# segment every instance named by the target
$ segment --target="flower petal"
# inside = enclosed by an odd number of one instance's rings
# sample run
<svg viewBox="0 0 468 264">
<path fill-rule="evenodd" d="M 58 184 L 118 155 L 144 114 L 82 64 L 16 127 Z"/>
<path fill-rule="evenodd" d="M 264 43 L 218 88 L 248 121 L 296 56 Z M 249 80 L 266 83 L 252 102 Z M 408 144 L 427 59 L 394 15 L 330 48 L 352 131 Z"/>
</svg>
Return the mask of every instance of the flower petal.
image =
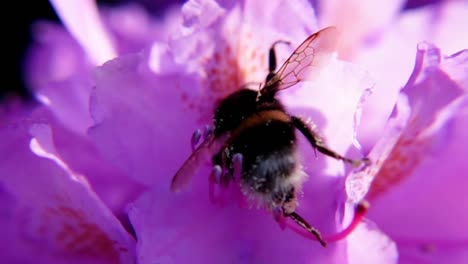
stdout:
<svg viewBox="0 0 468 264">
<path fill-rule="evenodd" d="M 76 263 L 124 263 L 132 263 L 134 259 L 134 240 L 123 228 L 120 223 L 105 206 L 91 189 L 84 178 L 70 170 L 65 163 L 53 154 L 47 152 L 38 140 L 28 135 L 28 124 L 23 121 L 11 121 L 0 126 L 0 135 L 4 139 L 0 145 L 0 187 L 3 213 L 0 218 L 2 230 L 1 245 L 8 249 L 1 252 L 1 259 L 9 263 L 27 262 L 44 263 L 69 263 L 71 257 Z M 26 120 L 24 115 L 9 112 L 9 117 L 2 116 L 2 120 Z"/>
<path fill-rule="evenodd" d="M 59 158 L 74 172 L 83 175 L 90 184 L 95 192 L 112 211 L 123 223 L 128 222 L 126 214 L 126 207 L 129 202 L 134 200 L 137 195 L 142 191 L 143 187 L 126 175 L 114 167 L 101 156 L 97 148 L 92 143 L 90 139 L 80 134 L 75 133 L 67 128 L 62 124 L 45 108 L 39 108 L 30 115 L 31 122 L 40 123 L 40 126 L 35 124 L 33 129 L 31 129 L 30 134 L 35 137 L 41 146 L 47 147 L 47 151 Z"/>
<path fill-rule="evenodd" d="M 388 263 L 398 263 L 398 251 L 395 242 L 379 230 L 375 224 L 367 219 L 359 224 L 357 228 L 353 232 L 347 239 L 348 245 L 348 264 L 369 263 L 379 263 L 383 264 Z"/>
<path fill-rule="evenodd" d="M 373 209 L 369 213 L 369 217 L 378 222 L 382 229 L 392 236 L 399 246 L 403 259 L 433 262 L 446 261 L 450 263 L 465 263 L 468 255 L 468 227 L 467 223 L 468 215 L 466 206 L 458 201 L 467 200 L 466 189 L 468 182 L 465 176 L 468 169 L 465 158 L 468 153 L 462 142 L 466 142 L 468 131 L 467 115 L 468 111 L 468 97 L 464 97 L 464 106 L 457 111 L 451 118 L 450 130 L 443 134 L 449 140 L 435 141 L 439 145 L 436 151 L 428 152 L 429 157 L 416 168 L 408 179 L 395 186 L 392 191 L 381 195 L 374 203 Z"/>
<path fill-rule="evenodd" d="M 418 45 L 418 50 L 415 69 L 403 91 L 407 96 L 410 114 L 406 119 L 403 111 L 402 119 L 407 121 L 404 125 L 396 116 L 394 123 L 396 127 L 390 129 L 369 155 L 374 162 L 367 170 L 349 176 L 347 185 L 348 193 L 354 200 L 359 200 L 369 183 L 369 179 L 374 177 L 367 198 L 375 201 L 369 216 L 398 243 L 403 259 L 408 257 L 408 261 L 435 261 L 439 258 L 455 259 L 459 256 L 465 256 L 468 226 L 466 226 L 468 217 L 466 209 L 455 201 L 465 201 L 467 181 L 464 176 L 468 170 L 464 157 L 468 154 L 460 142 L 466 142 L 468 124 L 466 116 L 468 109 L 468 103 L 466 70 L 468 66 L 466 58 L 468 51 L 463 51 L 444 59 L 437 48 L 426 43 Z M 363 184 L 356 189 L 361 178 L 365 179 Z M 430 248 L 419 252 L 415 248 Z"/>
<path fill-rule="evenodd" d="M 116 57 L 117 54 L 114 48 L 108 32 L 104 27 L 100 19 L 95 1 L 91 0 L 70 0 L 66 1 L 60 0 L 51 0 L 51 2 L 62 21 L 66 25 L 68 30 L 73 34 L 75 38 L 81 45 L 95 65 L 99 65 L 106 61 Z"/>
<path fill-rule="evenodd" d="M 370 0 L 366 1 L 346 0 L 344 1 L 329 0 L 325 1 L 320 1 L 319 6 L 320 10 L 319 14 L 320 20 L 324 25 L 335 25 L 343 32 L 343 38 L 347 41 L 343 41 L 340 54 L 343 58 L 349 58 L 353 56 L 356 48 L 360 46 L 362 42 L 368 34 L 385 27 L 391 22 L 398 13 L 405 1 L 399 0 L 394 0 L 382 2 L 378 2 Z"/>
<path fill-rule="evenodd" d="M 398 111 L 403 113 L 401 118 L 397 118 L 394 122 L 395 128 L 390 128 L 380 144 L 378 143 L 368 156 L 375 162 L 364 171 L 353 174 L 348 178 L 349 187 L 348 194 L 358 200 L 351 185 L 356 178 L 376 177 L 372 184 L 368 197 L 372 198 L 411 175 L 411 173 L 435 148 L 439 146 L 446 134 L 449 122 L 464 105 L 464 98 L 463 93 L 468 83 L 456 79 L 461 77 L 456 75 L 452 80 L 450 71 L 444 72 L 443 69 L 454 69 L 438 65 L 451 65 L 460 61 L 459 56 L 465 57 L 467 52 L 462 52 L 441 62 L 442 58 L 439 49 L 427 43 L 421 43 L 418 47 L 415 69 L 403 91 L 408 97 L 409 106 L 411 110 L 410 116 L 406 117 L 405 111 Z M 402 130 L 402 121 L 407 119 L 407 122 Z M 463 68 L 468 67 L 463 64 L 458 64 Z"/>
<path fill-rule="evenodd" d="M 226 202 L 223 206 L 211 204 L 208 199 L 207 184 L 208 180 L 194 182 L 191 192 L 172 193 L 164 186 L 156 186 L 149 192 L 142 195 L 131 208 L 129 212 L 130 218 L 139 239 L 137 244 L 138 260 L 142 263 L 151 263 L 155 261 L 179 263 L 222 263 L 228 261 L 243 263 L 284 263 L 290 261 L 296 263 L 304 263 L 312 260 L 322 263 L 345 263 L 344 243 L 329 244 L 325 250 L 315 241 L 308 240 L 289 230 L 282 230 L 270 215 L 261 210 L 249 209 L 238 205 L 230 193 L 226 194 Z M 328 212 L 324 217 L 321 204 L 317 204 L 314 209 L 313 218 L 308 220 L 319 228 L 327 224 L 324 219 L 333 219 L 333 212 Z M 328 222 L 328 226 L 324 232 L 333 229 Z M 321 198 L 326 201 L 329 197 Z M 239 187 L 235 185 L 232 189 Z"/>
<path fill-rule="evenodd" d="M 468 6 L 465 1 L 441 1 L 437 4 L 429 5 L 420 8 L 403 11 L 398 19 L 385 30 L 377 32 L 362 45 L 354 61 L 371 69 L 376 81 L 374 93 L 369 97 L 363 110 L 363 119 L 367 120 L 366 125 L 360 126 L 358 134 L 359 140 L 365 148 L 370 149 L 384 132 L 385 124 L 392 111 L 400 90 L 405 84 L 406 79 L 413 66 L 414 47 L 422 41 L 433 43 L 447 54 L 451 54 L 468 47 L 468 36 L 459 33 L 464 30 L 463 25 L 468 24 L 468 16 L 466 16 Z"/>
<path fill-rule="evenodd" d="M 144 54 L 124 56 L 107 63 L 96 72 L 96 85 L 91 104 L 91 111 L 96 124 L 89 132 L 92 139 L 102 154 L 115 166 L 141 183 L 152 184 L 159 180 L 169 184 L 170 178 L 188 155 L 190 148 L 190 136 L 197 126 L 196 114 L 191 109 L 189 104 L 184 96 L 184 91 L 197 90 L 197 83 L 189 75 L 175 74 L 168 76 L 158 76 L 151 72 L 147 64 Z"/>
</svg>

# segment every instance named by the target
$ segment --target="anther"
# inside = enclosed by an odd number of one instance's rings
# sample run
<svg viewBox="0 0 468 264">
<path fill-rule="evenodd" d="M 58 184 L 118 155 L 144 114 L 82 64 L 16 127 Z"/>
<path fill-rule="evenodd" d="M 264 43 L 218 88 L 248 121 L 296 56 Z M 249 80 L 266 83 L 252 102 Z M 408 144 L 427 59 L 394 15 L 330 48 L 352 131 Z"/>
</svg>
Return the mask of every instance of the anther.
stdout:
<svg viewBox="0 0 468 264">
<path fill-rule="evenodd" d="M 201 138 L 202 134 L 200 129 L 196 129 L 192 135 L 191 140 L 191 145 L 192 151 L 196 151 L 195 150 L 198 146 L 201 140 Z"/>
<path fill-rule="evenodd" d="M 213 204 L 216 203 L 215 192 L 215 184 L 220 182 L 221 174 L 222 174 L 222 170 L 221 166 L 217 165 L 215 165 L 214 167 L 213 165 L 212 171 L 209 177 L 209 198 L 210 200 Z"/>
<path fill-rule="evenodd" d="M 302 219 L 295 219 L 289 215 L 287 216 L 294 220 L 298 224 L 303 228 L 299 229 L 296 225 L 292 225 L 287 223 L 287 226 L 300 235 L 306 237 L 310 239 L 317 240 L 322 244 L 330 242 L 336 242 L 345 238 L 353 232 L 364 217 L 368 210 L 370 206 L 367 201 L 363 200 L 355 208 L 354 218 L 351 223 L 345 228 L 339 232 L 334 234 L 328 235 L 323 235 L 317 234 L 308 230 L 310 226 Z M 309 232 L 303 232 L 307 230 Z M 304 223 L 300 222 L 304 221 Z"/>
<path fill-rule="evenodd" d="M 284 230 L 286 226 L 286 219 L 284 216 L 283 211 L 281 207 L 280 207 L 277 206 L 272 209 L 272 214 L 276 222 L 278 222 L 280 226 L 280 228 Z"/>
<path fill-rule="evenodd" d="M 217 165 L 213 166 L 213 167 L 211 176 L 214 182 L 214 183 L 218 184 L 222 181 L 221 180 L 223 174 L 223 170 L 220 165 Z"/>
<path fill-rule="evenodd" d="M 243 163 L 243 156 L 241 153 L 237 153 L 233 155 L 232 159 L 233 173 L 234 179 L 238 179 L 239 180 L 241 179 Z"/>
<path fill-rule="evenodd" d="M 206 125 L 204 129 L 204 136 L 203 134 L 204 139 L 208 138 L 214 131 L 214 128 L 212 126 L 208 125 Z"/>
</svg>

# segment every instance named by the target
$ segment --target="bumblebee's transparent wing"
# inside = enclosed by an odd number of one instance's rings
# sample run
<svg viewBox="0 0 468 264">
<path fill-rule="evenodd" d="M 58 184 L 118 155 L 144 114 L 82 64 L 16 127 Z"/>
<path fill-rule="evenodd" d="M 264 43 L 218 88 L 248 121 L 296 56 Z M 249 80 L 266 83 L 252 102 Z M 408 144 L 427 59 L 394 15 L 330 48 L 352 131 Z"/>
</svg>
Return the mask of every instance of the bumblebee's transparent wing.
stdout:
<svg viewBox="0 0 468 264">
<path fill-rule="evenodd" d="M 190 182 L 192 178 L 199 170 L 201 166 L 206 160 L 211 158 L 215 144 L 218 139 L 216 139 L 213 133 L 207 137 L 200 145 L 190 156 L 179 169 L 175 175 L 172 180 L 170 189 L 174 192 L 178 192 Z"/>
<path fill-rule="evenodd" d="M 266 83 L 264 87 L 267 91 L 265 92 L 277 91 L 285 89 L 305 80 L 310 80 L 317 76 L 320 69 L 329 62 L 337 48 L 338 30 L 334 27 L 327 27 L 311 35 L 297 48 L 276 73 L 274 77 Z"/>
</svg>

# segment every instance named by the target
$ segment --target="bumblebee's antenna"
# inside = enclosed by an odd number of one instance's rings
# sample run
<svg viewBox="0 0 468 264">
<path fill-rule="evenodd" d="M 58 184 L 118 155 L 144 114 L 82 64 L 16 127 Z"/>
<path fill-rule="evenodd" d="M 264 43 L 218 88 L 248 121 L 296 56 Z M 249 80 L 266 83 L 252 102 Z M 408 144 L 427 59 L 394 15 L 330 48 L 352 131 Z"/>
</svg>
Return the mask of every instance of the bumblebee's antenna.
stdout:
<svg viewBox="0 0 468 264">
<path fill-rule="evenodd" d="M 320 244 L 324 247 L 326 247 L 326 243 L 322 237 L 319 231 L 306 222 L 300 215 L 295 212 L 293 212 L 291 213 L 284 216 L 286 216 L 291 218 L 292 219 L 299 225 L 316 237 Z"/>
</svg>

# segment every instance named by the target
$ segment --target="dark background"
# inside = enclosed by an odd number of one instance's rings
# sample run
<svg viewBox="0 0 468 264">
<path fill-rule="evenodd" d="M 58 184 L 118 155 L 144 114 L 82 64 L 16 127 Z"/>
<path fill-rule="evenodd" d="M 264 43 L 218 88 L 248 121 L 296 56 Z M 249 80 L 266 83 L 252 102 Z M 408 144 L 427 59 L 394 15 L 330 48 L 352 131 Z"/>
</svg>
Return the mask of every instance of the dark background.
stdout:
<svg viewBox="0 0 468 264">
<path fill-rule="evenodd" d="M 22 77 L 22 65 L 24 53 L 31 41 L 30 28 L 31 24 L 37 20 L 44 19 L 60 23 L 54 11 L 47 0 L 35 0 L 31 1 L 7 1 L 7 6 L 5 6 L 2 24 L 6 30 L 3 31 L 2 45 L 7 45 L 2 48 L 3 53 L 2 56 L 3 72 L 0 85 L 0 100 L 9 94 L 14 94 L 19 95 L 24 98 L 29 98 L 29 94 Z M 156 14 L 160 12 L 164 9 L 164 1 L 160 0 L 139 0 L 149 11 Z M 436 0 L 408 0 L 405 8 L 414 8 L 419 6 L 438 1 Z M 99 4 L 113 5 L 123 3 L 131 0 L 99 0 Z"/>
</svg>

